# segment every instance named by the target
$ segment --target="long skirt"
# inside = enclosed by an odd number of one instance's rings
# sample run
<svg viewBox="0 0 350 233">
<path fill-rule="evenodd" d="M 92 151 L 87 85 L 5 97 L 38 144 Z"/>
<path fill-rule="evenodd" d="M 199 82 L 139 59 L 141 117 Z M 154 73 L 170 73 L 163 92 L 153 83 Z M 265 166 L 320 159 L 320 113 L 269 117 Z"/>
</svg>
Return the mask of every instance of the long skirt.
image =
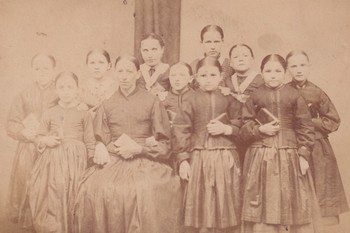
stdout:
<svg viewBox="0 0 350 233">
<path fill-rule="evenodd" d="M 342 213 L 349 211 L 349 208 L 344 189 L 337 163 L 335 155 L 328 139 L 329 138 L 322 138 L 315 141 L 315 143 L 311 158 L 312 158 L 310 165 L 315 184 L 316 194 L 320 205 L 321 211 L 323 217 L 337 216 Z"/>
<path fill-rule="evenodd" d="M 133 159 L 126 160 L 118 156 L 111 156 L 111 162 L 102 167 L 96 165 L 88 169 L 83 175 L 74 211 L 74 232 L 79 233 L 140 233 L 147 232 L 158 233 L 175 233 L 179 232 L 180 226 L 180 212 L 182 199 L 180 185 L 180 179 L 169 166 L 160 162 L 144 157 L 137 157 Z"/>
<path fill-rule="evenodd" d="M 186 190 L 184 202 L 184 224 L 188 232 L 239 232 L 240 228 L 241 208 L 241 171 L 238 153 L 233 149 L 216 149 L 214 150 L 194 150 L 191 155 L 191 159 L 190 163 L 191 169 L 190 178 Z"/>
<path fill-rule="evenodd" d="M 11 221 L 18 223 L 20 227 L 25 228 L 31 228 L 32 224 L 30 211 L 28 203 L 26 202 L 27 190 L 30 175 L 35 161 L 37 156 L 35 145 L 33 143 L 19 142 L 17 148 L 13 163 L 11 175 L 9 183 L 9 192 L 7 204 L 8 216 Z"/>
<path fill-rule="evenodd" d="M 67 139 L 62 141 L 59 146 L 52 148 L 46 148 L 44 152 L 39 157 L 33 169 L 29 185 L 29 203 L 33 219 L 34 228 L 37 233 L 68 233 L 72 232 L 72 210 L 74 206 L 74 201 L 76 197 L 80 176 L 86 168 L 87 160 L 87 154 L 85 145 L 83 142 L 71 139 Z"/>
<path fill-rule="evenodd" d="M 299 156 L 295 149 L 282 149 L 263 147 L 250 147 L 246 154 L 244 173 L 242 220 L 244 221 L 243 226 L 243 232 L 266 232 L 277 233 L 286 231 L 291 232 L 315 233 L 320 231 L 321 217 L 319 208 L 313 185 L 312 177 L 309 169 L 305 175 L 301 174 L 299 162 Z"/>
</svg>

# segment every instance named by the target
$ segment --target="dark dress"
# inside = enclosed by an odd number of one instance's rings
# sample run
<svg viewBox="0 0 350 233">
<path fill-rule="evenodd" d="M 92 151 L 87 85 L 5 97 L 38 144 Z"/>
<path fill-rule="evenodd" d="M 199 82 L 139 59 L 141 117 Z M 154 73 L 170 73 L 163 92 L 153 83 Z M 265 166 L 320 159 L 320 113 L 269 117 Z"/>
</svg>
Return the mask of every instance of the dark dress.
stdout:
<svg viewBox="0 0 350 233">
<path fill-rule="evenodd" d="M 179 177 L 175 175 L 173 169 L 165 163 L 169 160 L 170 141 L 170 126 L 166 110 L 157 98 L 145 90 L 137 88 L 128 96 L 124 96 L 119 89 L 110 99 L 104 101 L 102 105 L 98 110 L 94 122 L 95 136 L 106 145 L 111 157 L 111 162 L 102 168 L 96 165 L 88 169 L 82 177 L 82 181 L 75 207 L 75 232 L 86 233 L 135 233 L 142 232 L 165 233 L 173 233 L 178 232 L 179 226 L 181 198 L 180 181 Z M 132 159 L 125 159 L 115 154 L 113 143 L 124 133 L 126 134 L 143 147 L 143 151 Z M 146 139 L 153 136 L 157 142 L 155 146 L 146 143 Z"/>
<path fill-rule="evenodd" d="M 43 111 L 57 104 L 58 99 L 55 92 L 55 88 L 53 83 L 45 89 L 41 89 L 35 82 L 32 85 L 23 91 L 17 96 L 12 105 L 7 120 L 6 130 L 9 136 L 18 141 L 18 145 L 14 159 L 9 184 L 10 183 L 7 207 L 8 211 L 8 217 L 13 220 L 19 223 L 21 227 L 30 228 L 32 225 L 28 203 L 25 202 L 27 193 L 27 186 L 32 168 L 37 157 L 37 154 L 35 146 L 33 142 L 28 140 L 22 135 L 22 131 L 25 127 L 23 121 L 32 114 L 36 118 L 37 122 L 40 122 Z"/>
<path fill-rule="evenodd" d="M 78 187 L 80 177 L 86 168 L 88 157 L 94 156 L 95 140 L 93 130 L 92 118 L 88 112 L 78 110 L 77 106 L 65 108 L 58 105 L 44 112 L 42 122 L 37 135 L 53 135 L 60 136 L 61 142 L 57 147 L 46 147 L 43 152 L 39 155 L 31 173 L 28 191 L 28 198 L 32 216 L 34 228 L 37 233 L 72 233 L 72 218 L 71 214 L 73 209 Z"/>
<path fill-rule="evenodd" d="M 328 139 L 328 134 L 329 134 L 337 130 L 340 124 L 340 118 L 333 104 L 327 95 L 318 87 L 310 81 L 306 81 L 304 85 L 300 87 L 294 82 L 288 84 L 299 91 L 306 101 L 309 107 L 310 112 L 312 116 L 315 129 L 315 144 L 311 156 L 310 165 L 314 180 L 316 192 L 323 216 L 326 217 L 333 216 L 337 216 L 342 213 L 349 211 L 349 208 L 334 152 Z"/>
<path fill-rule="evenodd" d="M 244 232 L 280 232 L 283 227 L 287 226 L 293 232 L 313 232 L 318 227 L 316 215 L 320 217 L 317 200 L 314 193 L 310 169 L 304 176 L 300 173 L 299 156 L 303 156 L 309 162 L 314 140 L 314 129 L 306 103 L 296 90 L 286 85 L 273 89 L 263 85 L 252 94 L 244 106 L 242 116 L 244 123 L 241 129 L 242 138 L 250 142 L 251 146 L 247 149 L 243 172 L 243 198 L 242 219 L 244 223 Z M 265 108 L 280 121 L 280 131 L 274 136 L 270 136 L 260 133 L 259 126 L 255 119 L 261 119 L 260 108 Z"/>
<path fill-rule="evenodd" d="M 168 91 L 170 87 L 169 74 L 169 65 L 164 63 L 160 63 L 153 69 L 155 69 L 154 73 L 150 76 L 149 71 L 151 67 L 143 63 L 140 67 L 140 76 L 138 80 L 137 81 L 137 85 L 138 87 L 146 90 L 152 94 L 156 96 L 159 92 Z"/>
<path fill-rule="evenodd" d="M 221 231 L 239 232 L 240 228 L 241 210 L 241 171 L 239 159 L 233 138 L 238 135 L 239 129 L 241 125 L 240 113 L 241 109 L 241 104 L 231 96 L 223 96 L 219 90 L 208 92 L 198 89 L 190 99 L 182 103 L 182 109 L 176 117 L 173 126 L 173 148 L 179 163 L 187 159 L 191 167 L 190 178 L 186 188 L 184 204 L 184 226 L 190 230 L 206 228 Z M 226 112 L 226 116 L 220 119 L 223 123 L 232 126 L 232 135 L 221 135 L 213 136 L 209 135 L 206 125 L 212 120 L 221 115 Z"/>
</svg>

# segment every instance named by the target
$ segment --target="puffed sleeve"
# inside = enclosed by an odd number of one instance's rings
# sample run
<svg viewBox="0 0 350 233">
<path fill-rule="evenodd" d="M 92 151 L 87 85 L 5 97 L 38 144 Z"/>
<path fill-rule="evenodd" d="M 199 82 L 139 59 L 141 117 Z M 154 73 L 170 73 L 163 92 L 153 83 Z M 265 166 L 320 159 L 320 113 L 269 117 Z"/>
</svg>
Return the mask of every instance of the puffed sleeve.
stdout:
<svg viewBox="0 0 350 233">
<path fill-rule="evenodd" d="M 92 117 L 87 111 L 84 116 L 84 123 L 83 121 L 84 127 L 83 140 L 86 146 L 87 150 L 88 158 L 90 158 L 94 156 L 95 146 L 96 142 L 94 134 Z"/>
<path fill-rule="evenodd" d="M 97 141 L 99 141 L 106 145 L 107 145 L 110 143 L 111 139 L 111 134 L 108 125 L 108 120 L 105 111 L 104 105 L 103 104 L 97 109 L 96 114 L 93 123 L 93 130 Z"/>
<path fill-rule="evenodd" d="M 24 104 L 23 99 L 21 95 L 20 95 L 15 98 L 15 99 L 10 109 L 7 119 L 6 129 L 8 136 L 9 136 L 16 140 L 23 141 L 27 141 L 27 140 L 22 134 L 22 130 L 25 128 L 22 122 L 25 117 Z"/>
<path fill-rule="evenodd" d="M 152 133 L 157 143 L 150 145 L 146 143 L 143 147 L 143 150 L 141 154 L 154 158 L 159 159 L 168 159 L 170 155 L 170 134 L 171 136 L 170 128 L 170 124 L 167 113 L 164 106 L 162 104 L 156 97 L 152 109 Z"/>
<path fill-rule="evenodd" d="M 308 161 L 313 147 L 315 138 L 314 127 L 311 118 L 311 116 L 306 103 L 303 97 L 299 96 L 296 100 L 294 116 L 295 118 L 295 129 L 297 136 L 298 154 L 304 157 Z"/>
<path fill-rule="evenodd" d="M 193 101 L 189 100 L 182 103 L 182 108 L 177 114 L 175 118 L 173 123 L 172 142 L 173 152 L 176 156 L 175 158 L 178 163 L 180 163 L 184 160 L 191 158 L 189 154 L 191 143 L 191 135 L 193 131 L 192 127 L 193 125 L 193 121 L 194 111 L 192 106 L 192 102 Z"/>
<path fill-rule="evenodd" d="M 340 124 L 340 118 L 337 111 L 335 107 L 327 95 L 323 92 L 320 96 L 320 99 L 318 108 L 318 112 L 319 116 L 316 118 L 311 119 L 314 123 L 315 129 L 320 132 L 324 134 L 328 134 L 337 130 Z"/>
</svg>

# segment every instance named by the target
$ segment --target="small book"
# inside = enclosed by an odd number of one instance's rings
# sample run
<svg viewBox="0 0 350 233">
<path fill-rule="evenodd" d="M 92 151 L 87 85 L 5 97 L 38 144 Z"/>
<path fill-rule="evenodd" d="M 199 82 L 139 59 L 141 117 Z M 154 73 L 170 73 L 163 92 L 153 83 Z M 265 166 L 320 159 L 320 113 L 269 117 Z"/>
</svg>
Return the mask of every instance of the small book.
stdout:
<svg viewBox="0 0 350 233">
<path fill-rule="evenodd" d="M 276 117 L 269 111 L 265 108 L 261 107 L 262 108 L 258 108 L 256 113 L 255 120 L 258 124 L 262 125 L 275 121 L 276 123 L 279 122 L 279 119 Z"/>
<path fill-rule="evenodd" d="M 32 112 L 31 114 L 29 114 L 26 118 L 22 120 L 22 124 L 23 124 L 25 128 L 30 129 L 36 131 L 37 131 L 40 125 L 40 123 L 37 118 Z"/>
<path fill-rule="evenodd" d="M 139 146 L 137 142 L 135 142 L 132 138 L 127 135 L 128 134 L 123 133 L 114 143 L 115 146 L 118 147 L 124 146 L 131 147 L 137 147 Z"/>
</svg>

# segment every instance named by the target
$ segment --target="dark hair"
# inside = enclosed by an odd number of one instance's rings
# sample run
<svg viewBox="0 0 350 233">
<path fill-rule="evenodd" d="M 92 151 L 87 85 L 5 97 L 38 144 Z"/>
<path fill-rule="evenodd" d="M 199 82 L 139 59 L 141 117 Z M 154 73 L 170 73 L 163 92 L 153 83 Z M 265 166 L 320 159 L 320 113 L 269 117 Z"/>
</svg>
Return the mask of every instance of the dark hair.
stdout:
<svg viewBox="0 0 350 233">
<path fill-rule="evenodd" d="M 86 63 L 87 65 L 88 61 L 90 55 L 95 53 L 103 55 L 106 59 L 108 63 L 111 63 L 110 55 L 109 54 L 106 50 L 102 49 L 92 49 L 94 50 L 90 50 L 86 56 Z"/>
<path fill-rule="evenodd" d="M 56 85 L 58 80 L 63 77 L 67 76 L 72 78 L 75 82 L 78 87 L 79 85 L 79 81 L 78 77 L 72 72 L 67 71 L 63 72 L 62 72 L 57 75 L 55 79 L 55 85 Z"/>
<path fill-rule="evenodd" d="M 285 61 L 283 57 L 277 54 L 271 54 L 263 58 L 263 59 L 260 67 L 262 72 L 267 62 L 271 61 L 275 61 L 280 63 L 282 66 L 284 70 L 286 70 L 286 66 L 287 66 Z"/>
<path fill-rule="evenodd" d="M 305 51 L 301 50 L 294 50 L 290 52 L 287 54 L 285 61 L 286 60 L 287 65 L 288 67 L 288 62 L 289 58 L 295 55 L 304 55 L 307 59 L 308 63 L 309 61 L 309 57 Z"/>
<path fill-rule="evenodd" d="M 201 41 L 203 41 L 204 35 L 206 32 L 211 31 L 215 31 L 219 32 L 219 33 L 221 36 L 222 41 L 224 38 L 224 34 L 223 30 L 220 26 L 216 25 L 208 25 L 204 27 L 201 31 L 200 35 Z"/>
<path fill-rule="evenodd" d="M 186 67 L 188 70 L 189 75 L 192 76 L 193 74 L 192 68 L 191 67 L 188 63 L 184 62 L 179 62 L 177 63 L 173 65 L 172 65 L 170 69 L 173 67 L 181 65 Z"/>
<path fill-rule="evenodd" d="M 254 58 L 254 54 L 251 48 L 251 46 L 250 48 L 247 44 L 241 43 L 239 44 L 235 44 L 237 45 L 232 46 L 229 52 L 229 58 L 231 58 L 231 55 L 234 49 L 238 47 L 245 47 L 249 50 L 252 57 Z"/>
<path fill-rule="evenodd" d="M 218 68 L 221 74 L 222 70 L 222 67 L 220 63 L 217 59 L 213 57 L 208 56 L 204 58 L 199 61 L 196 66 L 196 72 L 198 72 L 198 70 L 202 67 L 206 65 L 214 66 Z"/>
<path fill-rule="evenodd" d="M 56 61 L 54 57 L 55 56 L 49 55 L 51 54 L 47 54 L 37 53 L 39 54 L 35 54 L 32 58 L 31 61 L 31 65 L 32 67 L 34 62 L 38 57 L 42 56 L 48 58 L 51 62 L 53 67 L 56 67 Z"/>
<path fill-rule="evenodd" d="M 154 33 L 148 33 L 146 34 L 142 37 L 141 42 L 145 40 L 151 38 L 149 39 L 154 39 L 158 41 L 161 47 L 163 48 L 165 45 L 163 38 L 159 35 Z"/>
<path fill-rule="evenodd" d="M 133 63 L 135 66 L 137 70 L 137 72 L 140 68 L 139 61 L 134 56 L 128 55 L 123 55 L 119 56 L 116 60 L 114 66 L 115 64 L 115 68 L 117 64 L 120 60 L 125 59 Z"/>
</svg>

